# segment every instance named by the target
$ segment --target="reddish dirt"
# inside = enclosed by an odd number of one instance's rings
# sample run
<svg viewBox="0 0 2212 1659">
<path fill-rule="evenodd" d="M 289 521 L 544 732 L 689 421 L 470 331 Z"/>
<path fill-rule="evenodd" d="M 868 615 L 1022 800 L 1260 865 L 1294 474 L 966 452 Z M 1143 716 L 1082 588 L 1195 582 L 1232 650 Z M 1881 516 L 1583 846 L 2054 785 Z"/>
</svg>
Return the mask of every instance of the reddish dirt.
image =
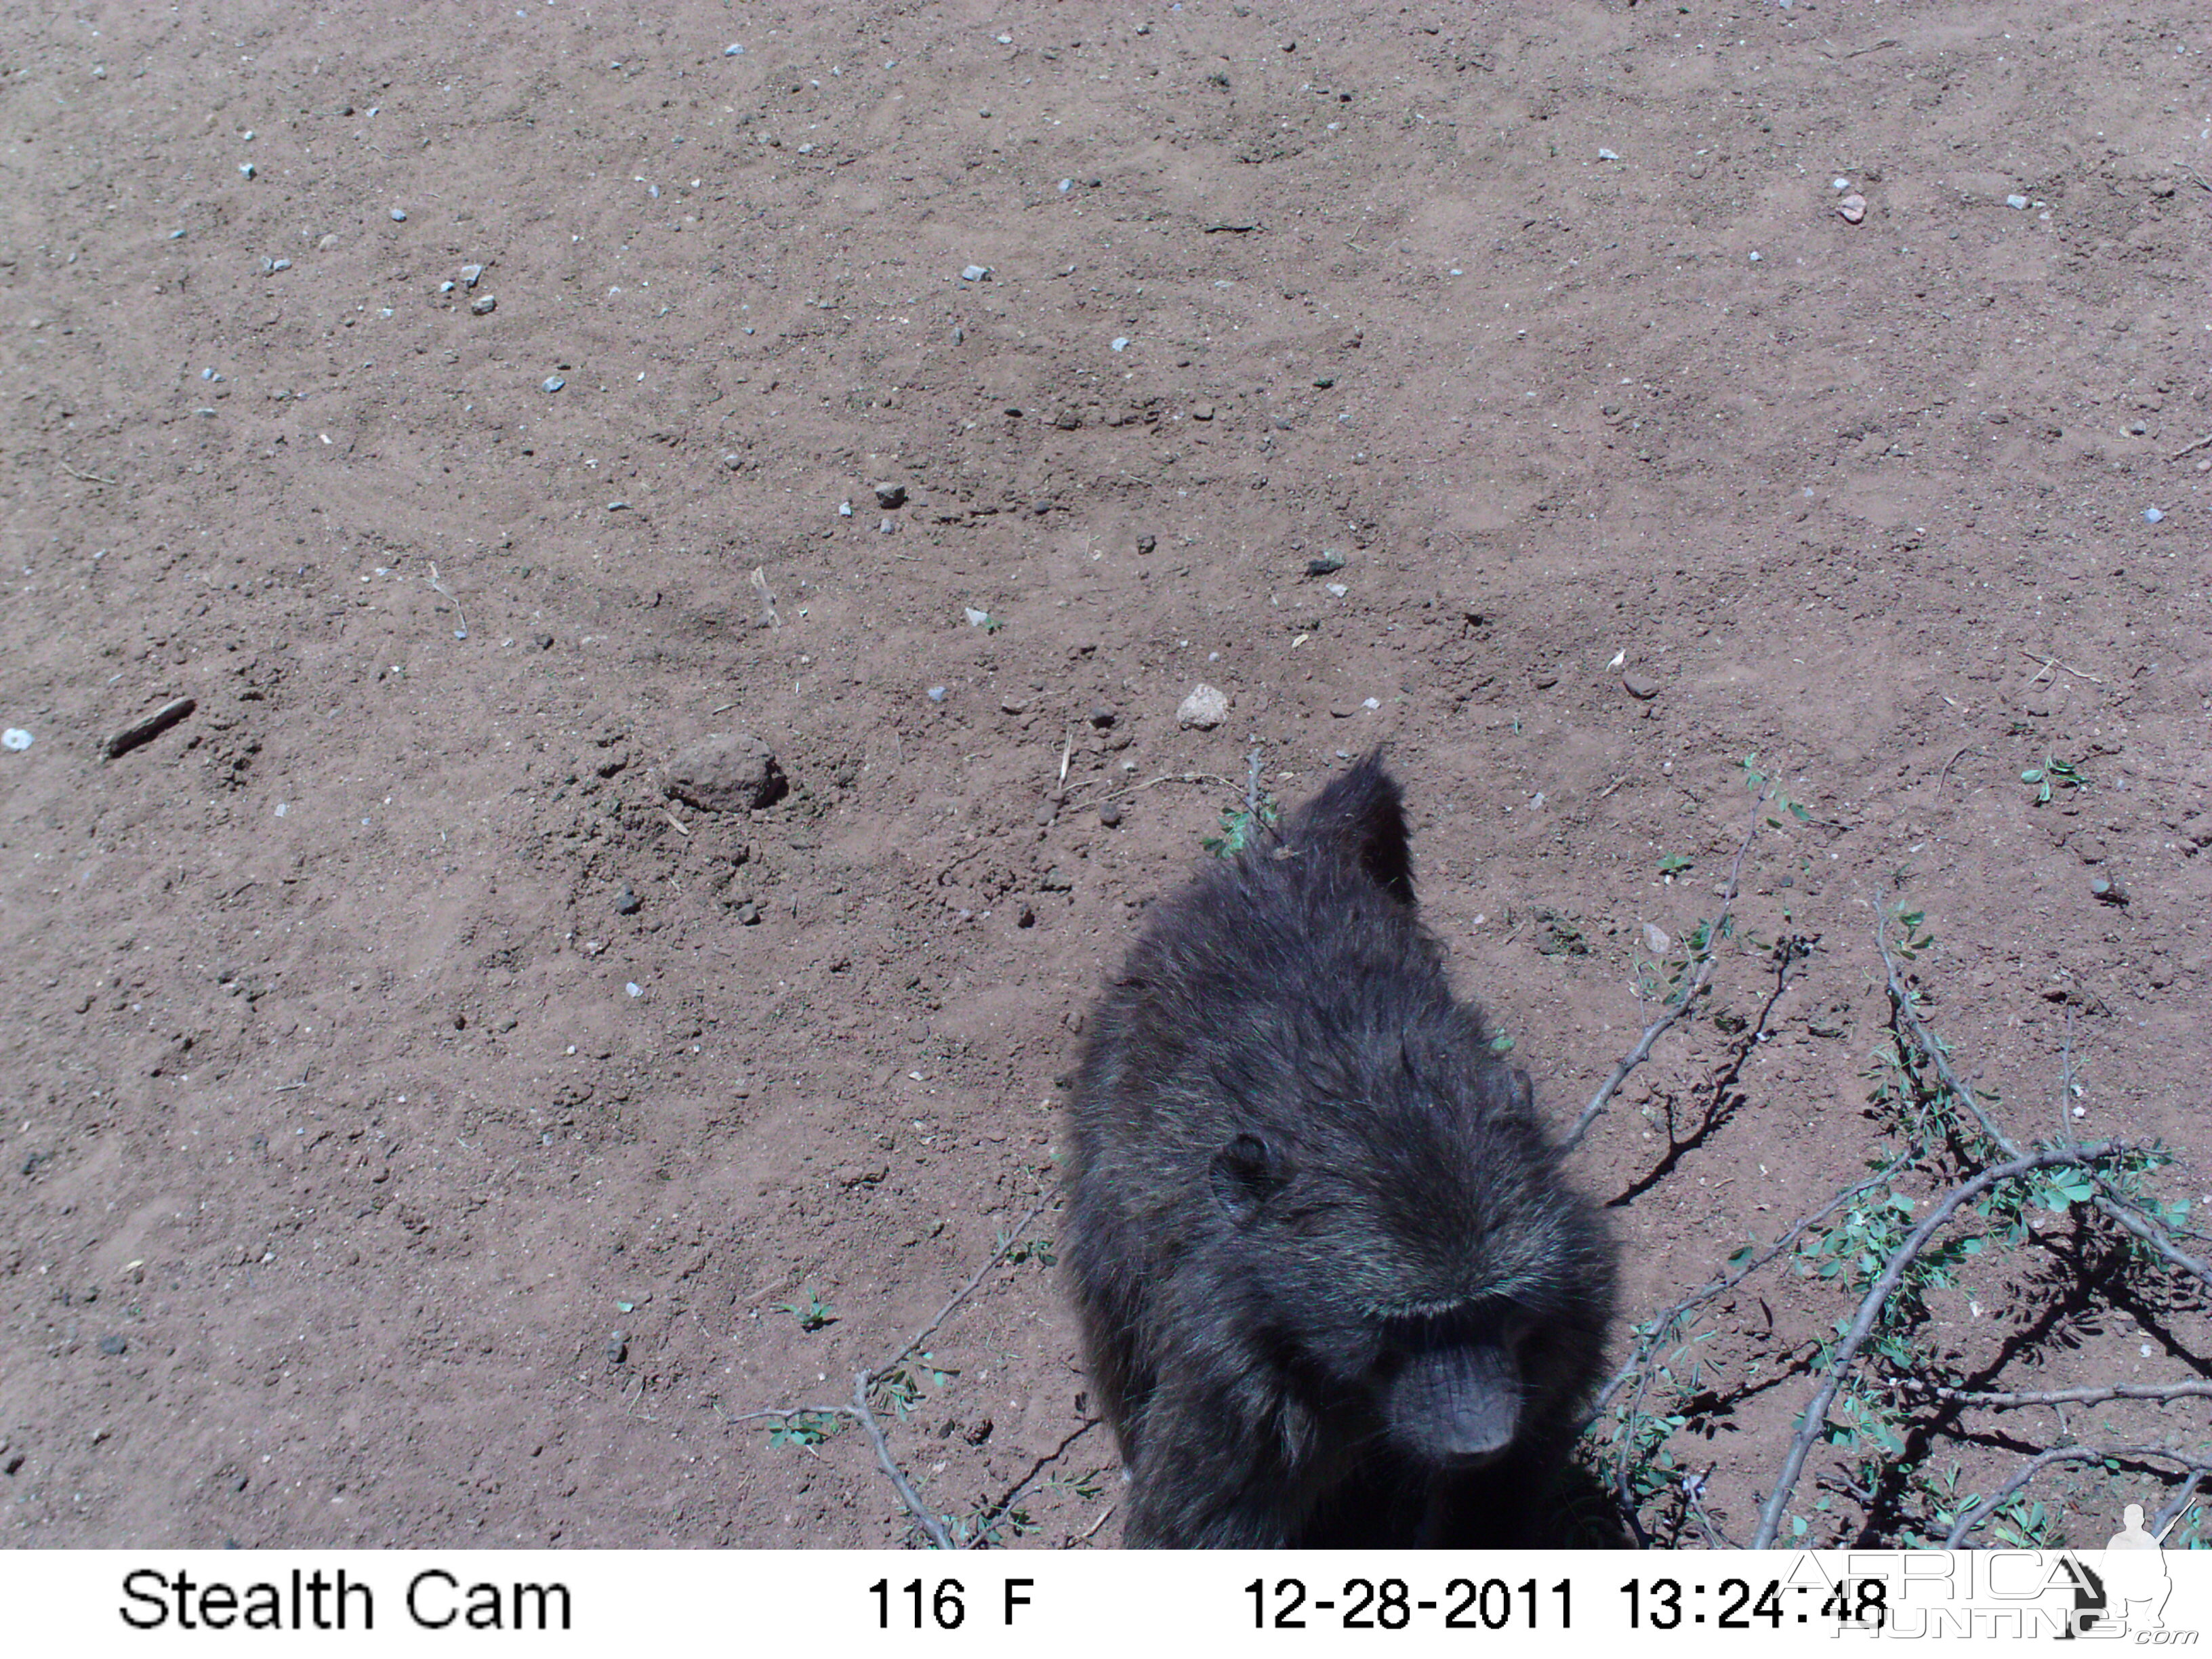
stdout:
<svg viewBox="0 0 2212 1659">
<path fill-rule="evenodd" d="M 1626 1316 L 1668 1303 L 1879 1154 L 1865 1074 L 1887 1012 L 1873 934 L 1882 906 L 1924 911 L 1933 1018 L 2024 1139 L 2049 1131 L 2069 1062 L 2087 1133 L 2169 1144 L 2168 1195 L 2208 1191 L 2209 471 L 2207 27 L 2097 9 L 2001 3 L 1646 4 L 662 7 L 660 22 L 562 0 L 354 19 L 249 0 L 168 14 L 105 2 L 0 24 L 0 322 L 5 331 L 0 722 L 34 738 L 1 755 L 0 1537 L 29 1545 L 885 1545 L 910 1531 L 861 1434 L 776 1446 L 749 1409 L 835 1401 L 941 1306 L 1054 1180 L 1058 1091 L 1083 1012 L 1153 896 L 1183 878 L 1262 745 L 1267 789 L 1288 801 L 1378 741 L 1407 782 L 1428 914 L 1564 1123 L 1649 1020 L 1638 963 L 1709 915 L 1750 813 L 1741 762 L 1754 750 L 1812 817 L 1759 838 L 1744 866 L 1743 927 L 1816 939 L 1713 1131 L 1668 1158 L 1664 1113 L 1699 1114 L 1731 1047 L 1709 1020 L 1665 1038 L 1574 1161 L 1621 1233 Z M 1030 1477 L 1028 1542 L 1115 1541 L 1113 1446 L 1095 1425 L 1048 1249 L 993 1271 L 944 1326 L 894 1449 L 944 1513 L 972 1517 Z M 1929 1346 L 2006 1386 L 2204 1373 L 2202 1300 L 2057 1304 L 2028 1271 L 1941 1302 Z M 1711 1512 L 1741 1539 L 1810 1385 L 1793 1374 L 1713 1425 Z M 791 793 L 750 815 L 669 801 L 668 757 L 708 732 L 757 733 L 781 757 Z M 1978 1422 L 1970 1486 L 2068 1433 L 2204 1439 L 2205 1404 Z M 1828 1328 L 1843 1301 L 1783 1280 L 1723 1318 L 1776 1353 Z M 2117 1492 L 2045 1483 L 2080 1542 L 2117 1528 Z M 1716 1000 L 1752 1016 L 1771 977 L 1748 944 L 1725 957 Z M 106 737 L 174 696 L 197 712 L 118 759 Z M 1234 703 L 1213 732 L 1179 730 L 1176 707 L 1202 680 Z M 2021 775 L 2051 755 L 2088 781 L 2039 806 Z"/>
</svg>

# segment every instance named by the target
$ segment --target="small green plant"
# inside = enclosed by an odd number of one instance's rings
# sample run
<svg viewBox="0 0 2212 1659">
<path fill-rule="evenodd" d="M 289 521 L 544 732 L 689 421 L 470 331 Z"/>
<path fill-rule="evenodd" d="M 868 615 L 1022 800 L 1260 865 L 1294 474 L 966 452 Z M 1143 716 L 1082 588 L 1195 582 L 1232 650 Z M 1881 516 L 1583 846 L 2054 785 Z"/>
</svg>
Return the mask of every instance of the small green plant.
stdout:
<svg viewBox="0 0 2212 1659">
<path fill-rule="evenodd" d="M 1658 867 L 1663 877 L 1670 882 L 1678 875 L 1686 872 L 1693 866 L 1694 860 L 1691 855 L 1679 854 L 1666 854 L 1658 860 Z"/>
<path fill-rule="evenodd" d="M 835 1436 L 846 1426 L 847 1419 L 841 1413 L 803 1410 L 787 1415 L 769 1431 L 770 1446 L 811 1448 Z"/>
<path fill-rule="evenodd" d="M 1801 823 L 1811 822 L 1810 810 L 1784 794 L 1777 781 L 1757 768 L 1756 752 L 1747 755 L 1741 763 L 1747 788 L 1756 796 L 1763 791 L 1773 812 L 1763 820 L 1766 828 L 1776 829 L 1783 828 L 1783 817 L 1778 815 L 1785 814 Z"/>
<path fill-rule="evenodd" d="M 926 1352 L 915 1357 L 918 1363 L 901 1362 L 876 1375 L 873 1392 L 902 1419 L 921 1397 L 925 1385 L 942 1389 L 957 1372 L 939 1369 L 929 1363 L 934 1357 Z"/>
<path fill-rule="evenodd" d="M 836 1317 L 833 1306 L 823 1300 L 810 1285 L 805 1291 L 807 1299 L 804 1305 L 795 1303 L 776 1305 L 771 1311 L 792 1314 L 798 1321 L 802 1330 L 810 1333 L 821 1329 L 835 1322 Z"/>
<path fill-rule="evenodd" d="M 1007 1264 L 1018 1266 L 1031 1262 L 1048 1268 L 1056 1264 L 1056 1254 L 1054 1241 L 1046 1237 L 1015 1243 L 1011 1235 L 1002 1231 L 998 1236 L 997 1249 Z"/>
<path fill-rule="evenodd" d="M 2050 804 L 2056 788 L 2079 790 L 2087 788 L 2087 781 L 2073 763 L 2046 755 L 2041 765 L 2026 769 L 2021 775 L 2022 783 L 2038 786 L 2034 803 L 2039 805 Z"/>
<path fill-rule="evenodd" d="M 1255 809 L 1223 809 L 1220 817 L 1222 835 L 1201 840 L 1201 847 L 1210 855 L 1224 860 L 1234 859 L 1245 849 L 1255 835 L 1255 825 L 1272 826 L 1277 822 L 1279 808 L 1272 795 L 1261 795 Z"/>
</svg>

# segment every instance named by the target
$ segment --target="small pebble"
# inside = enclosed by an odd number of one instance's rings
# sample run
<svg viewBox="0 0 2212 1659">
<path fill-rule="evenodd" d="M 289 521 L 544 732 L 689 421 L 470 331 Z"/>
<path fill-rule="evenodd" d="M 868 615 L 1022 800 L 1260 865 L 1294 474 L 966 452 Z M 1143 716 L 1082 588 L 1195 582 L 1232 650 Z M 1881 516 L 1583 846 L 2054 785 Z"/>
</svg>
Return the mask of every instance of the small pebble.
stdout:
<svg viewBox="0 0 2212 1659">
<path fill-rule="evenodd" d="M 1136 550 L 1140 556 L 1148 555 L 1154 551 L 1157 544 L 1155 537 L 1149 533 L 1139 535 L 1136 539 Z"/>
<path fill-rule="evenodd" d="M 960 274 L 962 280 L 971 283 L 978 283 L 988 279 L 992 274 L 991 268 L 972 264 L 963 268 Z"/>
<path fill-rule="evenodd" d="M 565 385 L 565 380 L 558 376 L 549 376 L 542 384 L 541 390 L 549 394 L 559 392 Z"/>
<path fill-rule="evenodd" d="M 2145 521 L 2151 524 L 2161 523 L 2166 515 L 2161 509 L 2154 507 L 2145 509 L 2142 515 Z"/>
<path fill-rule="evenodd" d="M 1100 823 L 1109 828 L 1118 826 L 1122 821 L 1122 809 L 1119 804 L 1110 801 L 1101 805 L 1098 813 Z"/>
<path fill-rule="evenodd" d="M 1211 685 L 1200 682 L 1180 704 L 1177 710 L 1178 725 L 1186 729 L 1212 730 L 1225 720 L 1230 702 L 1224 693 Z"/>
<path fill-rule="evenodd" d="M 24 729 L 10 727 L 0 733 L 0 746 L 13 751 L 22 751 L 31 747 L 34 740 L 32 733 Z"/>
<path fill-rule="evenodd" d="M 942 702 L 947 696 L 947 688 L 942 685 L 929 687 L 925 694 L 930 702 Z"/>
<path fill-rule="evenodd" d="M 1062 179 L 1058 182 L 1057 189 L 1060 193 L 1067 193 L 1073 187 L 1073 179 Z"/>
<path fill-rule="evenodd" d="M 1867 204 L 1862 196 L 1854 193 L 1844 197 L 1837 204 L 1837 213 L 1848 222 L 1856 224 L 1863 222 Z"/>
<path fill-rule="evenodd" d="M 1131 342 L 1127 337 L 1117 337 L 1109 343 L 1111 350 L 1118 354 L 1125 351 Z"/>
<path fill-rule="evenodd" d="M 1597 152 L 1597 159 L 1606 161 L 1616 161 L 1621 159 L 1618 153 L 1609 149 L 1601 148 Z"/>
<path fill-rule="evenodd" d="M 2029 205 L 2029 199 L 2022 195 L 2014 194 L 2007 196 L 2006 202 L 2008 206 L 2016 210 L 2025 210 Z"/>
<path fill-rule="evenodd" d="M 635 915 L 641 908 L 641 902 L 629 885 L 626 883 L 620 888 L 614 902 L 614 908 L 617 914 L 623 915 Z"/>
<path fill-rule="evenodd" d="M 908 501 L 908 494 L 903 485 L 896 482 L 883 482 L 874 485 L 873 489 L 878 506 L 884 510 L 897 509 Z"/>
<path fill-rule="evenodd" d="M 1305 572 L 1309 579 L 1333 574 L 1345 568 L 1346 561 L 1341 556 L 1331 551 L 1326 551 L 1320 556 L 1306 561 Z"/>
<path fill-rule="evenodd" d="M 483 295 L 471 301 L 471 309 L 474 315 L 489 315 L 496 308 L 497 301 L 495 295 Z"/>
<path fill-rule="evenodd" d="M 992 620 L 988 611 L 971 606 L 964 606 L 963 611 L 965 619 L 971 627 L 982 627 Z"/>
<path fill-rule="evenodd" d="M 1648 701 L 1656 697 L 1661 690 L 1660 684 L 1654 678 L 1640 672 L 1632 672 L 1623 676 L 1622 685 L 1631 696 L 1639 700 Z"/>
<path fill-rule="evenodd" d="M 1006 696 L 1001 698 L 1000 706 L 1003 713 L 1011 715 L 1019 715 L 1027 712 L 1028 703 L 1026 700 L 1014 696 Z"/>
<path fill-rule="evenodd" d="M 238 170 L 241 178 L 250 180 L 256 177 L 257 170 L 255 165 L 251 162 L 239 164 Z"/>
<path fill-rule="evenodd" d="M 461 279 L 467 287 L 473 288 L 477 285 L 485 267 L 479 264 L 472 264 L 462 266 L 460 271 Z"/>
<path fill-rule="evenodd" d="M 397 208 L 391 210 L 390 217 L 394 223 L 403 223 L 406 222 L 408 216 L 405 210 Z"/>
<path fill-rule="evenodd" d="M 606 1343 L 605 1350 L 608 1364 L 611 1366 L 619 1366 L 626 1361 L 628 1354 L 626 1333 L 617 1331 L 611 1334 Z"/>
<path fill-rule="evenodd" d="M 762 919 L 762 914 L 755 902 L 748 901 L 738 906 L 736 914 L 737 919 L 742 926 L 750 927 L 758 925 Z"/>
<path fill-rule="evenodd" d="M 742 44 L 733 43 L 725 47 L 723 53 L 725 57 L 744 55 L 746 49 Z"/>
<path fill-rule="evenodd" d="M 1349 589 L 1346 585 L 1340 583 L 1329 583 L 1325 585 L 1326 590 L 1334 596 L 1340 599 L 1347 596 Z"/>
<path fill-rule="evenodd" d="M 339 238 L 334 234 L 326 234 L 319 239 L 316 245 L 319 251 L 328 252 L 339 246 Z"/>
<path fill-rule="evenodd" d="M 609 501 L 607 507 L 609 513 L 629 510 L 629 504 L 625 499 L 617 499 Z"/>
<path fill-rule="evenodd" d="M 640 998 L 643 995 L 642 988 L 635 981 L 626 983 L 625 989 L 627 995 L 634 999 Z"/>
<path fill-rule="evenodd" d="M 1088 722 L 1096 729 L 1103 731 L 1115 726 L 1118 718 L 1117 711 L 1110 706 L 1100 705 L 1091 709 L 1087 716 Z M 11 743 L 10 746 L 19 746 Z"/>
<path fill-rule="evenodd" d="M 2090 881 L 2090 892 L 2099 902 L 2123 907 L 2129 902 L 2129 896 L 2121 884 L 2115 878 L 2101 875 Z"/>
<path fill-rule="evenodd" d="M 118 1356 L 126 1352 L 128 1345 L 126 1339 L 119 1334 L 112 1334 L 101 1338 L 98 1345 L 101 1353 L 110 1356 Z"/>
<path fill-rule="evenodd" d="M 181 228 L 173 230 L 167 234 L 167 240 L 176 240 L 184 239 L 187 233 Z"/>
</svg>

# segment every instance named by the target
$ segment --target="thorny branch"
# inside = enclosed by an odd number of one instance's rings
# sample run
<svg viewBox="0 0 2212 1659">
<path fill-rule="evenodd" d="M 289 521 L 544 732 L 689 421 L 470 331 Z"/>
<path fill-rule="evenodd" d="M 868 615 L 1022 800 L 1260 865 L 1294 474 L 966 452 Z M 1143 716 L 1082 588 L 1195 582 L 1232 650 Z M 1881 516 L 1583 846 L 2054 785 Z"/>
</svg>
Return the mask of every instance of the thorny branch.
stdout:
<svg viewBox="0 0 2212 1659">
<path fill-rule="evenodd" d="M 2165 1401 L 2182 1398 L 2212 1398 L 2212 1380 L 2190 1380 L 2160 1383 L 2119 1383 L 2032 1392 L 2000 1392 L 1966 1390 L 1909 1378 L 1901 1384 L 1905 1389 L 1952 1404 L 1982 1409 L 2006 1409 L 2069 1404 L 2093 1405 L 2116 1400 Z"/>
<path fill-rule="evenodd" d="M 885 1361 L 870 1370 L 855 1373 L 853 1397 L 850 1403 L 762 1409 L 728 1416 L 726 1420 L 738 1422 L 771 1419 L 785 1420 L 811 1417 L 836 1419 L 860 1423 L 870 1438 L 878 1462 L 902 1501 L 935 1548 L 947 1550 L 956 1547 L 941 1521 L 923 1502 L 891 1453 L 884 1431 L 869 1402 L 870 1393 L 907 1358 L 919 1350 L 1017 1246 L 1026 1230 L 1058 1197 L 1057 1188 L 1046 1191 L 1009 1232 L 995 1251 L 912 1337 Z"/>
<path fill-rule="evenodd" d="M 1771 791 L 1762 787 L 1754 803 L 1751 824 L 1739 846 L 1724 889 L 1719 912 L 1705 933 L 1703 949 L 1693 973 L 1680 994 L 1658 1018 L 1647 1026 L 1636 1045 L 1617 1065 L 1562 1139 L 1562 1152 L 1572 1152 L 1630 1074 L 1647 1059 L 1657 1040 L 1692 1006 L 1715 971 L 1721 942 L 1729 921 L 1745 858 L 1758 831 L 1760 813 Z"/>
<path fill-rule="evenodd" d="M 1888 991 L 1899 1020 L 1917 1049 L 1928 1059 L 1951 1096 L 1971 1112 L 1991 1142 L 2009 1158 L 2021 1158 L 2024 1150 L 1989 1116 L 1975 1091 L 1958 1077 L 1944 1045 L 1922 1021 L 1886 935 L 1877 930 L 1876 941 L 1887 969 Z M 2102 1175 L 2091 1172 L 2100 1191 L 2094 1206 L 2155 1254 L 2209 1285 L 2212 1285 L 2212 1267 L 2176 1247 L 2166 1230 Z"/>
<path fill-rule="evenodd" d="M 2038 1170 L 2063 1165 L 2080 1166 L 2129 1149 L 2118 1142 L 2100 1142 L 2087 1146 L 2039 1152 L 2016 1158 L 1985 1170 L 1951 1189 L 1895 1250 L 1863 1298 L 1857 1314 L 1836 1349 L 1821 1382 L 1807 1407 L 1761 1515 L 1751 1547 L 1755 1549 L 1771 1548 L 1790 1494 L 1815 1442 L 1826 1430 L 1828 1410 L 1849 1370 L 1878 1325 L 1886 1304 L 1927 1243 L 1961 1206 L 2001 1183 Z"/>
<path fill-rule="evenodd" d="M 2212 1463 L 2167 1448 L 2140 1446 L 2070 1446 L 2048 1449 L 2028 1460 L 2002 1488 L 1987 1498 L 1969 1504 L 1955 1520 L 1942 1547 L 1946 1549 L 1963 1548 L 1965 1538 L 2031 1482 L 2045 1468 L 2062 1462 L 2100 1462 L 2122 1460 L 2168 1462 L 2181 1465 L 2191 1475 L 2180 1491 L 2155 1516 L 2149 1529 L 2160 1534 L 2190 1502 L 2198 1484 L 2212 1473 Z"/>
</svg>

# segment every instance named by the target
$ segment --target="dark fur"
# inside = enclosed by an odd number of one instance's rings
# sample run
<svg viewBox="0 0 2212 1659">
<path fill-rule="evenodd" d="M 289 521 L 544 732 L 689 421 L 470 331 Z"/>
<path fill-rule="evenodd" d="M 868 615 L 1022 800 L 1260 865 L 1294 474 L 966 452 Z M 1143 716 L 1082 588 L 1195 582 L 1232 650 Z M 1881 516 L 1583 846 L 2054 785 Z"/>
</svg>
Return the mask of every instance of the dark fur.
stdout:
<svg viewBox="0 0 2212 1659">
<path fill-rule="evenodd" d="M 1095 1015 L 1075 1091 L 1068 1267 L 1097 1398 L 1117 1432 L 1132 1485 L 1125 1538 L 1135 1547 L 1532 1546 L 1558 1542 L 1553 1486 L 1600 1358 L 1611 1292 L 1611 1252 L 1591 1208 L 1565 1188 L 1524 1077 L 1497 1061 L 1480 1012 L 1453 999 L 1438 945 L 1417 920 L 1401 792 L 1372 757 L 1329 784 L 1283 830 L 1161 903 Z"/>
</svg>

